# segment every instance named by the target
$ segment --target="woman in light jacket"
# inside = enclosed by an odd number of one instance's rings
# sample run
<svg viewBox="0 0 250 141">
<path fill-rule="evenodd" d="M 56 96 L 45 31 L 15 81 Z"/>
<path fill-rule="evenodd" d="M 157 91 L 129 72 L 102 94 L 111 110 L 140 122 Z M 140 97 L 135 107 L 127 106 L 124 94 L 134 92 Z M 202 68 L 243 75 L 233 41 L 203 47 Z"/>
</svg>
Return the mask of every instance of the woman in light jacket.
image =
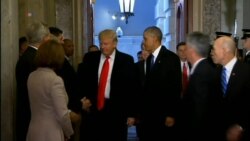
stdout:
<svg viewBox="0 0 250 141">
<path fill-rule="evenodd" d="M 36 57 L 37 69 L 29 75 L 28 82 L 28 91 L 31 110 L 31 119 L 27 135 L 27 141 L 63 141 L 68 140 L 73 133 L 69 112 L 68 107 L 67 109 L 68 97 L 64 85 L 63 81 L 54 71 L 62 66 L 64 59 L 64 52 L 63 48 L 59 42 L 51 40 L 42 44 L 38 49 Z"/>
</svg>

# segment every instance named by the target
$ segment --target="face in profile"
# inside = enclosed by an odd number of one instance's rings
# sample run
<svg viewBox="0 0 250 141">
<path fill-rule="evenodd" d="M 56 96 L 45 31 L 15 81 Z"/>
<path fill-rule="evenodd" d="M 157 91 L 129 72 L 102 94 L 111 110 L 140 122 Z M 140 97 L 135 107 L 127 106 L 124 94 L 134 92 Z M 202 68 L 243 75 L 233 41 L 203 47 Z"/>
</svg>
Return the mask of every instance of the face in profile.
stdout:
<svg viewBox="0 0 250 141">
<path fill-rule="evenodd" d="M 156 39 L 156 37 L 155 37 L 149 33 L 144 33 L 143 38 L 143 40 L 144 38 L 143 43 L 145 50 L 149 52 L 149 53 L 153 52 L 154 48 L 154 43 Z"/>
<path fill-rule="evenodd" d="M 63 47 L 64 47 L 65 55 L 69 57 L 72 56 L 73 56 L 74 50 L 74 45 L 72 41 L 70 40 L 64 40 Z"/>
<path fill-rule="evenodd" d="M 216 40 L 214 43 L 213 47 L 211 51 L 211 55 L 212 59 L 215 64 L 221 64 L 224 57 L 225 49 L 222 47 L 220 46 L 222 45 L 220 41 Z"/>
<path fill-rule="evenodd" d="M 63 34 L 61 34 L 57 37 L 59 42 L 59 43 L 63 44 L 64 42 L 64 38 Z"/>
</svg>

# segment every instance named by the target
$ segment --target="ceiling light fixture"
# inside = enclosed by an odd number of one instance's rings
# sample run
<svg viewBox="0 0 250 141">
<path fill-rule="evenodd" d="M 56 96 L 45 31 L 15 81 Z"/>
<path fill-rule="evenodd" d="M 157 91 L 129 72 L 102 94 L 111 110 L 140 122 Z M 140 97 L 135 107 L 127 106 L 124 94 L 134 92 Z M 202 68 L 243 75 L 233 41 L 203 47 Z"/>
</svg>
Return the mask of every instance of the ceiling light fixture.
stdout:
<svg viewBox="0 0 250 141">
<path fill-rule="evenodd" d="M 135 0 L 119 0 L 120 10 L 121 13 L 125 16 L 126 24 L 128 23 L 128 19 L 130 16 L 134 16 L 134 10 L 133 12 L 134 8 Z"/>
</svg>

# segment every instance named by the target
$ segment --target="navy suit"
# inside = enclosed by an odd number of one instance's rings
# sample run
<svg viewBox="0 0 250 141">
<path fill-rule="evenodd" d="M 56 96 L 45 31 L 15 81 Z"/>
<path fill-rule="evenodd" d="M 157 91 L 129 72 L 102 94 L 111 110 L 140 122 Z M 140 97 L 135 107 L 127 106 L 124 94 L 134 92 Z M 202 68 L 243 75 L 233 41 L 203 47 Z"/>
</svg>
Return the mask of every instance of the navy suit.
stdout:
<svg viewBox="0 0 250 141">
<path fill-rule="evenodd" d="M 238 124 L 242 126 L 245 131 L 245 135 L 244 136 L 245 140 L 249 140 L 249 122 L 250 116 L 249 118 L 250 110 L 249 111 L 250 103 L 249 105 L 250 97 L 250 92 L 249 94 L 250 86 L 250 69 L 248 65 L 243 63 L 238 60 L 235 64 L 233 68 L 228 82 L 227 89 L 225 95 L 227 96 L 223 97 L 223 95 L 221 91 L 220 98 L 220 114 L 222 114 L 217 117 L 220 117 L 221 125 L 220 123 L 221 131 L 224 135 L 226 131 L 231 125 Z M 219 75 L 221 75 L 221 67 L 219 70 Z"/>
<path fill-rule="evenodd" d="M 81 136 L 81 140 L 116 140 L 123 141 L 127 140 L 127 127 L 126 122 L 128 116 L 134 116 L 136 111 L 135 104 L 136 93 L 135 82 L 135 74 L 134 63 L 133 58 L 129 55 L 123 53 L 116 50 L 115 58 L 111 75 L 110 90 L 110 98 L 105 100 L 105 105 L 103 110 L 99 111 L 98 112 L 97 107 L 98 81 L 98 72 L 101 54 L 101 51 L 87 53 L 84 57 L 84 59 L 81 65 L 80 64 L 78 70 L 78 74 L 79 82 L 78 80 L 80 94 L 82 94 L 82 97 L 85 96 L 90 99 L 92 103 L 91 112 L 89 113 L 84 113 L 83 117 L 85 118 L 82 122 Z"/>
<path fill-rule="evenodd" d="M 165 117 L 170 116 L 176 118 L 178 113 L 178 103 L 180 102 L 181 82 L 181 74 L 180 61 L 177 55 L 172 52 L 168 50 L 163 46 L 162 46 L 151 70 L 147 69 L 147 73 L 144 80 L 142 80 L 143 77 L 139 78 L 142 85 L 142 91 L 140 94 L 140 121 L 140 140 L 163 140 L 177 138 L 174 134 L 174 127 L 168 128 L 165 125 Z M 136 76 L 142 76 L 146 72 L 139 70 L 136 71 L 140 73 Z M 150 57 L 148 57 L 147 62 L 150 62 Z M 149 63 L 147 63 L 148 68 Z"/>
</svg>

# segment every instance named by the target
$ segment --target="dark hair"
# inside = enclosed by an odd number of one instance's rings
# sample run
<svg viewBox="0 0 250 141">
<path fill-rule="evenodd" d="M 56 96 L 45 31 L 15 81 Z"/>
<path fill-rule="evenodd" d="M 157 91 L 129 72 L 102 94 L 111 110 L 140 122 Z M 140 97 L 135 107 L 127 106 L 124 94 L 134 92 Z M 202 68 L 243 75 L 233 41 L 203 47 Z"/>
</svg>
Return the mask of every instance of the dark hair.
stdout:
<svg viewBox="0 0 250 141">
<path fill-rule="evenodd" d="M 185 45 L 186 45 L 186 42 L 181 42 L 177 44 L 176 49 L 177 50 L 178 50 L 180 46 Z"/>
<path fill-rule="evenodd" d="M 63 65 L 64 59 L 64 54 L 65 56 L 64 50 L 61 44 L 54 40 L 49 40 L 43 43 L 42 43 L 38 49 L 35 62 L 36 60 L 37 67 L 48 67 L 54 69 L 59 69 Z"/>
<path fill-rule="evenodd" d="M 91 44 L 93 45 L 89 45 L 88 48 L 88 53 L 93 47 L 97 52 L 99 49 L 97 45 Z"/>
<path fill-rule="evenodd" d="M 57 37 L 61 34 L 63 34 L 63 31 L 60 29 L 56 27 L 49 27 L 49 29 L 50 33 L 56 36 Z"/>
<path fill-rule="evenodd" d="M 19 49 L 20 49 L 22 44 L 29 41 L 27 39 L 24 35 L 23 37 L 20 37 L 19 40 Z"/>
<path fill-rule="evenodd" d="M 156 37 L 160 43 L 162 40 L 162 35 L 163 37 L 161 29 L 159 27 L 155 26 L 149 26 L 151 27 L 147 27 L 144 31 L 144 35 L 146 33 L 152 34 L 151 35 Z"/>
</svg>

